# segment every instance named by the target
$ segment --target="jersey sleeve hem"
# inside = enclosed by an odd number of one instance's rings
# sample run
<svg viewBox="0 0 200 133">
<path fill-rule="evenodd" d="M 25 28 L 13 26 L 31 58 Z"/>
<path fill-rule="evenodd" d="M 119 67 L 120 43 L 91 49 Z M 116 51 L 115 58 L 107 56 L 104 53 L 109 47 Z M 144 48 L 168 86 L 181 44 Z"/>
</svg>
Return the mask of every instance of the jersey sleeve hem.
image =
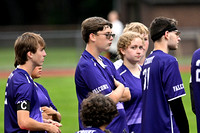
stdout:
<svg viewBox="0 0 200 133">
<path fill-rule="evenodd" d="M 172 101 L 178 98 L 185 96 L 187 94 L 183 94 L 181 95 L 180 95 L 171 99 L 167 100 L 169 101 Z"/>
</svg>

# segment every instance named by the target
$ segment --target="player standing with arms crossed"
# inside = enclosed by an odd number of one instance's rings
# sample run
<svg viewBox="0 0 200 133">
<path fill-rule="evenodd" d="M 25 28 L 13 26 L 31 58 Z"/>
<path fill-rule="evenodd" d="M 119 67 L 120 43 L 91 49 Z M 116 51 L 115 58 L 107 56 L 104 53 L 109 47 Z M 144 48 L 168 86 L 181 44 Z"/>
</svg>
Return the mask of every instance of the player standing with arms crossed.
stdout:
<svg viewBox="0 0 200 133">
<path fill-rule="evenodd" d="M 82 22 L 82 37 L 86 44 L 85 50 L 82 55 L 76 68 L 75 77 L 76 91 L 78 100 L 79 110 L 80 112 L 80 106 L 82 102 L 87 96 L 89 92 L 100 93 L 110 97 L 116 104 L 119 113 L 108 126 L 107 129 L 114 133 L 119 133 L 128 132 L 128 128 L 126 122 L 126 118 L 124 109 L 123 105 L 120 101 L 126 101 L 130 99 L 130 94 L 129 89 L 123 86 L 124 81 L 116 70 L 112 62 L 106 58 L 100 55 L 102 52 L 107 51 L 112 43 L 114 36 L 111 29 L 112 28 L 112 24 L 106 20 L 100 17 L 90 17 Z M 79 116 L 79 125 L 80 129 L 84 129 L 81 121 Z"/>
<path fill-rule="evenodd" d="M 4 124 L 4 133 L 29 133 L 35 131 L 34 133 L 44 133 L 47 131 L 50 133 L 61 133 L 60 129 L 56 126 L 51 124 L 43 123 L 42 116 L 40 109 L 39 99 L 32 79 L 30 76 L 35 67 L 43 64 L 46 55 L 45 48 L 45 43 L 42 37 L 38 34 L 33 33 L 27 32 L 17 38 L 14 45 L 15 53 L 15 62 L 13 66 L 18 67 L 9 75 L 6 87 L 5 96 L 5 101 Z"/>
<path fill-rule="evenodd" d="M 163 17 L 156 17 L 152 22 L 150 26 L 150 30 L 151 38 L 154 43 L 154 49 L 150 55 L 146 58 L 144 64 L 142 68 L 141 76 L 143 92 L 142 99 L 143 106 L 142 111 L 142 133 L 189 133 L 189 129 L 187 117 L 185 113 L 184 106 L 183 106 L 181 97 L 186 95 L 180 73 L 177 60 L 172 56 L 168 54 L 169 50 L 177 50 L 180 39 L 180 32 L 176 29 L 177 21 L 174 19 Z"/>
</svg>

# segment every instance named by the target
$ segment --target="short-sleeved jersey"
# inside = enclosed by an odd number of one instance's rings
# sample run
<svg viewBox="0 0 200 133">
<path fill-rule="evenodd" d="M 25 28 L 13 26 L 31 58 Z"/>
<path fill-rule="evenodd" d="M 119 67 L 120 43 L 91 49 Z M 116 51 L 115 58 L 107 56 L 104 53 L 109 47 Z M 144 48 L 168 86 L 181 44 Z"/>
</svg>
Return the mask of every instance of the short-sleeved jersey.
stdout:
<svg viewBox="0 0 200 133">
<path fill-rule="evenodd" d="M 102 59 L 103 64 L 99 64 L 95 58 L 88 52 L 85 50 L 82 54 L 82 55 L 76 68 L 75 77 L 76 91 L 78 100 L 79 110 L 80 113 L 80 106 L 83 100 L 83 99 L 87 98 L 89 92 L 96 93 L 101 93 L 107 96 L 111 94 L 112 90 L 116 89 L 114 82 L 114 78 L 122 83 L 124 83 L 123 79 L 121 77 L 115 68 L 112 62 L 110 61 L 106 58 L 102 56 L 100 56 L 101 61 Z M 112 132 L 121 132 L 125 129 L 128 133 L 128 128 L 126 122 L 126 118 L 124 109 L 123 104 L 119 102 L 117 105 L 117 110 L 118 108 L 119 115 L 114 118 L 113 121 L 106 127 Z M 79 125 L 80 129 L 84 129 L 80 119 L 80 116 L 79 118 Z"/>
<path fill-rule="evenodd" d="M 44 106 L 51 107 L 55 110 L 57 111 L 57 109 L 51 100 L 50 96 L 49 96 L 48 92 L 41 84 L 34 82 L 38 96 L 40 103 L 40 107 Z"/>
<path fill-rule="evenodd" d="M 87 128 L 83 130 L 78 131 L 75 133 L 106 133 L 99 128 L 87 127 L 89 128 Z"/>
<path fill-rule="evenodd" d="M 199 99 L 200 93 L 200 49 L 196 50 L 193 54 L 193 55 L 191 63 L 191 81 L 193 90 L 193 94 L 195 107 L 196 117 L 197 123 L 197 127 L 198 133 L 200 133 L 200 97 Z"/>
<path fill-rule="evenodd" d="M 142 86 L 142 104 L 143 102 L 142 111 L 142 133 L 175 133 L 179 132 L 178 127 L 177 127 L 172 113 L 169 105 L 168 102 L 185 95 L 184 85 L 183 84 L 179 69 L 177 60 L 174 57 L 159 50 L 156 50 L 151 53 L 145 60 L 144 64 L 142 68 L 141 76 Z"/>
<path fill-rule="evenodd" d="M 4 129 L 5 133 L 9 133 L 13 132 L 18 133 L 18 132 L 23 133 L 27 133 L 31 131 L 29 131 L 20 129 L 17 122 L 17 104 L 24 101 L 29 101 L 30 103 L 30 117 L 40 122 L 43 122 L 41 113 L 40 108 L 38 96 L 34 86 L 32 78 L 31 78 L 27 72 L 21 69 L 17 68 L 9 75 L 9 76 L 6 87 L 5 96 L 5 104 L 4 123 Z M 40 132 L 33 132 L 36 133 L 43 133 L 46 131 L 42 131 Z"/>
<path fill-rule="evenodd" d="M 132 74 L 127 67 L 123 64 L 117 71 L 118 71 L 126 83 L 129 88 L 131 95 L 131 100 L 126 102 L 124 102 L 124 108 L 126 113 L 128 128 L 129 128 L 129 132 L 139 133 L 141 132 L 141 128 L 142 112 L 142 92 L 141 81 L 140 77 L 137 77 Z"/>
</svg>

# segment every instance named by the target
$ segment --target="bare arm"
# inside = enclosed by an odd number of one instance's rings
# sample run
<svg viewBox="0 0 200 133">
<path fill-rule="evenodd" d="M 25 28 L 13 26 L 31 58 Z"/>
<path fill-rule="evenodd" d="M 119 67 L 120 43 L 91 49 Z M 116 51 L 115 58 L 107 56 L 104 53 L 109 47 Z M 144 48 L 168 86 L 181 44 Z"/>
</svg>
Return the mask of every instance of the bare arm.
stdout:
<svg viewBox="0 0 200 133">
<path fill-rule="evenodd" d="M 125 87 L 124 93 L 123 94 L 121 98 L 120 99 L 121 102 L 125 102 L 130 100 L 131 98 L 131 96 L 130 91 L 128 87 Z"/>
<path fill-rule="evenodd" d="M 120 99 L 123 95 L 125 89 L 124 85 L 115 79 L 114 80 L 114 84 L 115 82 L 116 89 L 112 91 L 112 93 L 108 96 L 116 103 L 117 103 L 121 100 Z"/>
<path fill-rule="evenodd" d="M 40 108 L 44 111 L 43 112 L 42 114 L 44 119 L 49 119 L 59 122 L 61 121 L 61 114 L 52 108 L 50 106 L 50 108 L 46 106 Z"/>
<path fill-rule="evenodd" d="M 43 123 L 37 121 L 29 117 L 30 114 L 29 111 L 23 110 L 18 110 L 17 113 L 17 118 L 19 127 L 22 129 L 33 131 L 48 131 L 50 133 L 61 133 L 60 129 L 56 126 L 51 124 Z"/>
</svg>

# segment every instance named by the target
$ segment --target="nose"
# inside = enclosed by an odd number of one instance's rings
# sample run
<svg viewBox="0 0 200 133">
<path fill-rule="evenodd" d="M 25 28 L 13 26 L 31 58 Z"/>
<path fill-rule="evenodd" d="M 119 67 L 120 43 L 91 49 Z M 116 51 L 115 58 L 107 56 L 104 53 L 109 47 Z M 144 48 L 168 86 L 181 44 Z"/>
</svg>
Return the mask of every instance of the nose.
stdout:
<svg viewBox="0 0 200 133">
<path fill-rule="evenodd" d="M 43 52 L 43 56 L 45 57 L 47 55 L 45 49 Z"/>
<path fill-rule="evenodd" d="M 178 41 L 181 41 L 181 39 L 179 35 L 178 37 Z"/>
</svg>

